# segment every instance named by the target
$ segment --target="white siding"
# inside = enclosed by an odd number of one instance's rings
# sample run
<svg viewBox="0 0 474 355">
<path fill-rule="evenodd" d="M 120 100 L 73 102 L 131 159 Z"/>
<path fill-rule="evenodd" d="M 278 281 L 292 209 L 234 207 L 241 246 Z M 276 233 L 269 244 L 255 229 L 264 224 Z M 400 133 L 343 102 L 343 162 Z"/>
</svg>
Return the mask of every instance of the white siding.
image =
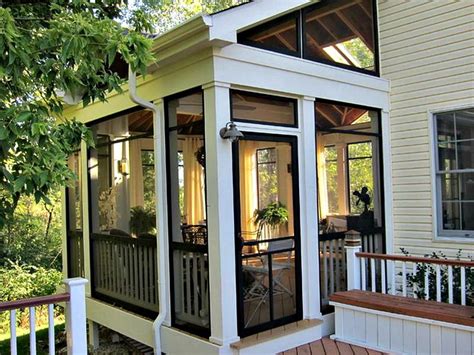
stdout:
<svg viewBox="0 0 474 355">
<path fill-rule="evenodd" d="M 435 228 L 433 223 L 434 203 L 432 196 L 432 167 L 430 139 L 429 111 L 444 109 L 471 104 L 474 108 L 474 0 L 451 1 L 447 0 L 432 1 L 416 0 L 405 1 L 395 0 L 379 0 L 380 49 L 381 53 L 381 77 L 391 80 L 391 107 L 390 116 L 392 157 L 394 241 L 394 250 L 398 251 L 401 246 L 413 254 L 423 254 L 441 250 L 451 257 L 461 248 L 465 254 L 474 254 L 474 243 L 450 242 L 434 241 Z"/>
</svg>

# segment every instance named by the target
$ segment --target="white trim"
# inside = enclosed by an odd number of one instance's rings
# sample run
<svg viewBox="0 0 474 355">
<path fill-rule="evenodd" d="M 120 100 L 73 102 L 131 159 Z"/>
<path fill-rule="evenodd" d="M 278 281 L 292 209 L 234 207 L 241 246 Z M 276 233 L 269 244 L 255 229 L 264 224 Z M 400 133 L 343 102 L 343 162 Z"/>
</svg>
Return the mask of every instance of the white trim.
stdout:
<svg viewBox="0 0 474 355">
<path fill-rule="evenodd" d="M 435 115 L 455 111 L 474 108 L 474 104 L 464 104 L 460 105 L 456 105 L 435 109 L 427 109 L 428 122 L 430 165 L 431 192 L 432 200 L 432 220 L 433 236 L 432 241 L 435 243 L 443 243 L 450 242 L 462 244 L 474 244 L 474 236 L 465 237 L 458 231 L 442 231 L 442 222 L 440 206 L 441 202 L 440 197 L 440 193 L 438 193 L 441 189 L 438 183 L 437 175 L 438 153 L 436 135 L 437 137 L 437 126 L 435 120 Z"/>
<path fill-rule="evenodd" d="M 337 302 L 330 302 L 330 305 L 337 307 L 354 311 L 356 311 L 393 318 L 418 322 L 450 328 L 458 330 L 462 330 L 472 332 L 474 332 L 474 327 L 451 323 L 419 317 L 405 315 L 383 311 L 375 310 L 367 308 L 356 306 L 346 304 Z"/>
<path fill-rule="evenodd" d="M 392 170 L 392 163 L 391 159 L 392 155 L 391 148 L 391 139 L 390 132 L 391 132 L 389 112 L 382 110 L 380 120 L 381 124 L 382 142 L 382 150 L 383 178 L 384 200 L 385 230 L 385 236 L 386 254 L 393 254 L 394 250 L 394 234 L 393 211 L 393 193 Z"/>
</svg>

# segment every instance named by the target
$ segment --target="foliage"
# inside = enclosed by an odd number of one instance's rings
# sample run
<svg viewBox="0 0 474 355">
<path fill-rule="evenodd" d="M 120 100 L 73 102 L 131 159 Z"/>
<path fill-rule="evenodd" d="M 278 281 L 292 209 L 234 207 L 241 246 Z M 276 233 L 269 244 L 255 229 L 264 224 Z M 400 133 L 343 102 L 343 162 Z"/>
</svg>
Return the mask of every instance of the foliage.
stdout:
<svg viewBox="0 0 474 355">
<path fill-rule="evenodd" d="M 258 209 L 254 211 L 254 215 L 253 217 L 255 225 L 262 225 L 277 226 L 288 222 L 289 215 L 286 207 L 280 202 L 275 202 L 270 204 L 266 207 L 262 209 Z"/>
<path fill-rule="evenodd" d="M 407 286 L 413 289 L 418 298 L 425 299 L 425 276 L 428 272 L 428 279 L 429 299 L 436 300 L 436 266 L 432 264 L 418 264 L 416 275 L 412 273 L 407 273 Z M 467 305 L 474 306 L 474 269 L 470 268 L 466 268 L 465 274 L 466 278 L 466 301 Z M 460 267 L 453 267 L 452 269 L 453 277 L 453 301 L 456 305 L 461 303 Z M 447 302 L 449 297 L 448 292 L 449 287 L 448 280 L 448 266 L 441 265 L 440 269 L 441 283 L 441 298 L 442 302 Z M 440 251 L 439 253 L 426 254 L 425 257 L 429 257 L 433 259 L 447 259 L 446 255 Z M 461 260 L 462 252 L 460 249 L 456 255 L 456 260 Z M 401 252 L 405 255 L 409 255 L 409 252 L 401 247 Z"/>
<path fill-rule="evenodd" d="M 62 248 L 61 233 L 60 195 L 57 190 L 55 194 L 50 195 L 52 205 L 42 204 L 36 204 L 33 198 L 29 197 L 22 198 L 19 202 L 13 218 L 0 233 L 0 266 L 7 266 L 1 264 L 8 259 L 14 262 L 26 263 L 45 268 L 53 268 L 57 270 L 61 270 L 61 246 Z"/>
<path fill-rule="evenodd" d="M 130 230 L 134 235 L 138 236 L 146 234 L 152 234 L 156 226 L 156 213 L 152 211 L 143 209 L 145 208 L 138 206 L 132 208 L 131 211 L 130 226 Z"/>
<path fill-rule="evenodd" d="M 57 270 L 40 267 L 24 264 L 10 262 L 6 267 L 0 267 L 0 302 L 10 301 L 15 300 L 53 294 L 62 280 L 62 273 Z M 9 321 L 8 312 L 0 313 L 0 333 L 5 332 L 8 328 Z M 27 324 L 28 315 L 26 311 L 19 311 L 17 320 L 22 326 Z M 46 310 L 37 310 L 39 319 L 42 313 Z"/>
<path fill-rule="evenodd" d="M 65 185 L 74 178 L 74 174 L 68 169 L 66 161 L 68 155 L 77 148 L 82 139 L 92 145 L 91 133 L 83 124 L 63 117 L 64 105 L 61 97 L 66 93 L 83 98 L 83 106 L 95 100 L 105 101 L 108 93 L 115 90 L 120 92 L 122 80 L 111 68 L 117 56 L 121 56 L 135 70 L 145 74 L 147 64 L 151 59 L 151 41 L 135 30 L 125 31 L 113 18 L 119 16 L 125 6 L 122 1 L 95 2 L 83 0 L 55 0 L 48 2 L 36 2 L 32 4 L 15 1 L 2 2 L 0 10 L 0 229 L 11 218 L 21 196 L 33 196 L 38 203 L 41 199 L 49 204 L 48 193 L 54 188 Z M 139 31 L 150 27 L 138 13 L 129 17 Z"/>
<path fill-rule="evenodd" d="M 368 48 L 360 38 L 356 38 L 351 40 L 350 40 L 343 43 L 344 46 L 349 52 L 359 63 L 361 68 L 372 70 L 374 67 L 374 55 L 372 51 Z"/>
</svg>

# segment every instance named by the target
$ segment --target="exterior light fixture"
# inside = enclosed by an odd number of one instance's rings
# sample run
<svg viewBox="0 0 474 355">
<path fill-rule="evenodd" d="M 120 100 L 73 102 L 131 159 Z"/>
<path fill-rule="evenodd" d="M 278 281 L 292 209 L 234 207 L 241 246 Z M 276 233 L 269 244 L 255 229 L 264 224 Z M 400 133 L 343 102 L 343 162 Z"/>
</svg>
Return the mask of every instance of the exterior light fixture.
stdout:
<svg viewBox="0 0 474 355">
<path fill-rule="evenodd" d="M 122 159 L 118 161 L 118 172 L 124 176 L 125 176 L 129 175 L 128 171 L 128 167 L 127 160 L 126 158 L 122 158 Z"/>
<path fill-rule="evenodd" d="M 239 131 L 235 123 L 231 122 L 228 122 L 225 127 L 220 130 L 220 134 L 221 138 L 230 140 L 231 144 L 232 143 L 237 141 L 244 136 L 242 132 Z"/>
</svg>

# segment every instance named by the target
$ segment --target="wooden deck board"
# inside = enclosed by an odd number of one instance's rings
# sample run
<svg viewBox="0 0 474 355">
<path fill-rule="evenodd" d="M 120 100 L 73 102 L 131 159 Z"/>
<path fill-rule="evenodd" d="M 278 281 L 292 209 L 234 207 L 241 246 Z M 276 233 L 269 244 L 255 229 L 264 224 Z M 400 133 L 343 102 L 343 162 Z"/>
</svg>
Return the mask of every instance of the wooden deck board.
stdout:
<svg viewBox="0 0 474 355">
<path fill-rule="evenodd" d="M 309 354 L 314 355 L 384 355 L 381 352 L 342 342 L 333 340 L 327 337 L 326 337 L 314 342 L 309 344 L 303 345 L 295 349 L 291 349 L 279 354 L 282 355 L 292 354 L 303 355 Z"/>
</svg>

